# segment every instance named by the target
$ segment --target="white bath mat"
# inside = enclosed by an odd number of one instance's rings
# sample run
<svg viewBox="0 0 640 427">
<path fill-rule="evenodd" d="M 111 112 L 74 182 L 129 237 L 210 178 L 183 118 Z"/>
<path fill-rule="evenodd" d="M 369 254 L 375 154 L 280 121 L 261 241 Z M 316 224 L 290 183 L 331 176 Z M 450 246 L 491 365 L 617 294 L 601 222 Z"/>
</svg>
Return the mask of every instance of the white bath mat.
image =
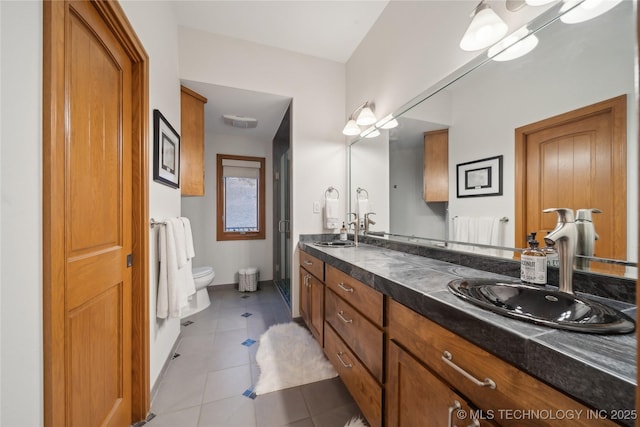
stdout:
<svg viewBox="0 0 640 427">
<path fill-rule="evenodd" d="M 366 423 L 359 417 L 354 417 L 346 423 L 344 427 L 368 427 Z"/>
<path fill-rule="evenodd" d="M 307 329 L 295 323 L 291 322 L 271 326 L 260 338 L 256 358 L 260 371 L 259 379 L 253 391 L 258 395 L 335 377 L 338 375 L 334 368 L 324 355 L 320 347 Z"/>
</svg>

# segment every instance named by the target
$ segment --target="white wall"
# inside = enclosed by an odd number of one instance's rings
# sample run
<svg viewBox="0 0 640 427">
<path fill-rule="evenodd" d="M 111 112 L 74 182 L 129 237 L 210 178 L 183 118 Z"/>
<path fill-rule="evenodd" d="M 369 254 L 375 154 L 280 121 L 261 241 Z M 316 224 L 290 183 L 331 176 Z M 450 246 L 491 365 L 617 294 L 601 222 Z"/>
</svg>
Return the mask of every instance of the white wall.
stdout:
<svg viewBox="0 0 640 427">
<path fill-rule="evenodd" d="M 2 255 L 0 325 L 1 364 L 0 369 L 1 416 L 0 426 L 32 426 L 43 425 L 42 265 L 42 137 L 41 133 L 42 71 L 42 4 L 38 2 L 11 2 L 1 1 L 0 5 L 1 15 L 1 80 L 0 93 L 2 120 L 0 157 L 1 204 L 1 251 Z"/>
<path fill-rule="evenodd" d="M 149 57 L 149 181 L 149 213 L 151 218 L 181 217 L 180 191 L 153 181 L 153 110 L 157 108 L 176 130 L 180 134 L 180 83 L 178 75 L 177 28 L 170 3 L 166 2 L 153 2 L 123 1 L 122 6 L 144 47 Z M 158 275 L 157 240 L 158 228 L 151 229 L 149 242 L 150 312 L 150 376 L 151 386 L 155 385 L 162 368 L 169 356 L 180 331 L 180 319 L 168 319 L 164 320 L 156 318 L 157 279 Z M 149 13 L 152 6 L 154 13 Z"/>
<path fill-rule="evenodd" d="M 297 247 L 299 234 L 326 232 L 322 226 L 322 215 L 313 213 L 313 202 L 323 200 L 325 190 L 330 186 L 336 187 L 341 195 L 346 194 L 346 149 L 341 132 L 344 122 L 345 66 L 341 64 L 265 46 L 180 27 L 179 33 L 180 77 L 183 79 L 280 95 L 292 98 L 292 231 L 294 252 L 292 279 L 292 309 L 294 315 L 298 315 L 298 292 Z M 340 202 L 342 210 L 346 211 L 346 200 L 343 195 Z M 215 258 L 213 265 L 220 265 Z"/>
<path fill-rule="evenodd" d="M 272 152 L 272 142 L 268 140 L 257 140 L 236 135 L 220 135 L 208 134 L 205 138 L 205 197 L 182 197 L 182 214 L 190 219 L 194 238 L 195 257 L 193 263 L 194 267 L 201 266 L 212 266 L 216 274 L 213 285 L 238 283 L 237 273 L 240 268 L 255 267 L 259 269 L 260 280 L 273 280 L 272 260 L 273 231 L 271 226 L 273 217 Z M 264 240 L 230 241 L 216 241 L 216 205 L 217 189 L 216 178 L 217 174 L 216 157 L 217 153 L 224 154 L 265 157 L 266 236 Z"/>
</svg>

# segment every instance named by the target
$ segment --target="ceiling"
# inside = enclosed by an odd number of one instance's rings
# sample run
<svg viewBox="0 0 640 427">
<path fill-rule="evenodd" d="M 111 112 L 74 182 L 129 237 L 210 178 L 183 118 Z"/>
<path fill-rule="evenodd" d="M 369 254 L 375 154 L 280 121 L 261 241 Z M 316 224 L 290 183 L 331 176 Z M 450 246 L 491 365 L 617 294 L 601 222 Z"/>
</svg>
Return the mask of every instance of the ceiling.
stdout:
<svg viewBox="0 0 640 427">
<path fill-rule="evenodd" d="M 338 62 L 346 63 L 390 0 L 293 0 L 283 1 L 261 0 L 219 0 L 211 1 L 173 0 L 172 5 L 178 25 Z M 278 128 L 291 99 L 281 96 L 183 80 L 183 84 L 208 99 L 205 109 L 206 133 L 211 134 L 239 134 L 271 142 Z M 254 129 L 237 129 L 224 124 L 222 120 L 223 113 L 256 118 L 259 126 Z"/>
</svg>

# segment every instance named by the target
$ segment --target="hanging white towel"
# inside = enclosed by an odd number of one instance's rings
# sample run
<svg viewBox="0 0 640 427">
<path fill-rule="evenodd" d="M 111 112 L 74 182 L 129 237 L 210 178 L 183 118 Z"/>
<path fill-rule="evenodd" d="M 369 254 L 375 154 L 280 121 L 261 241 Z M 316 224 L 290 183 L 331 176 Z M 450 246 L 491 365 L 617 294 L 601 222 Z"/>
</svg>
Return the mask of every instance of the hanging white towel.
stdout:
<svg viewBox="0 0 640 427">
<path fill-rule="evenodd" d="M 191 228 L 190 221 L 187 217 L 179 217 L 183 224 L 185 236 L 186 253 L 187 259 L 191 259 L 195 257 L 195 252 L 194 248 L 192 232 Z"/>
<path fill-rule="evenodd" d="M 179 268 L 178 251 L 186 254 L 185 234 L 183 222 L 177 218 L 165 220 L 165 226 L 158 231 L 159 271 L 159 276 L 156 314 L 158 318 L 179 317 L 181 308 L 187 304 L 189 296 L 196 292 L 191 269 L 191 259 L 186 260 L 183 266 Z"/>
<path fill-rule="evenodd" d="M 364 218 L 364 215 L 370 212 L 370 208 L 369 199 L 367 198 L 358 198 L 357 201 L 357 207 L 358 213 L 360 218 Z"/>
<path fill-rule="evenodd" d="M 333 198 L 325 197 L 325 229 L 336 229 L 340 228 L 339 215 L 339 204 L 337 198 Z"/>
<path fill-rule="evenodd" d="M 452 241 L 475 243 L 486 245 L 503 246 L 503 224 L 498 217 L 473 217 L 455 216 L 452 222 Z M 476 252 L 500 256 L 502 251 L 494 249 L 452 244 L 450 248 L 471 252 Z"/>
</svg>

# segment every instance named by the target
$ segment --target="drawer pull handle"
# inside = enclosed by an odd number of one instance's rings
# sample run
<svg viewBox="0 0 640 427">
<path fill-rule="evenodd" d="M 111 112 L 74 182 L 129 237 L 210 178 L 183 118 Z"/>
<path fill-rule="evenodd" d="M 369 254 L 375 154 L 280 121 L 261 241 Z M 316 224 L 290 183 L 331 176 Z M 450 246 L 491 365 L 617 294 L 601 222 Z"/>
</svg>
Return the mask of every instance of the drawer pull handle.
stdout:
<svg viewBox="0 0 640 427">
<path fill-rule="evenodd" d="M 349 287 L 346 287 L 341 281 L 339 284 L 338 282 L 338 287 L 346 292 L 354 292 L 354 289 Z"/>
<path fill-rule="evenodd" d="M 305 260 L 303 261 L 305 265 L 309 266 L 313 265 L 313 262 L 312 262 L 308 260 Z"/>
<path fill-rule="evenodd" d="M 345 313 L 341 310 L 339 311 L 338 311 L 337 315 L 343 322 L 349 324 L 347 323 L 351 323 L 354 321 L 351 319 L 347 319 L 343 316 L 344 314 Z"/>
<path fill-rule="evenodd" d="M 496 388 L 495 382 L 489 378 L 485 378 L 484 381 L 480 381 L 473 376 L 457 365 L 452 361 L 453 355 L 449 352 L 445 350 L 441 358 L 444 362 L 466 378 L 468 379 L 476 385 L 482 387 L 488 387 L 492 389 Z"/>
<path fill-rule="evenodd" d="M 341 363 L 345 368 L 349 368 L 349 369 L 353 367 L 353 365 L 349 363 L 348 365 L 342 358 L 343 352 L 337 352 L 336 355 Z"/>
<path fill-rule="evenodd" d="M 448 411 L 448 422 L 447 426 L 450 427 L 455 427 L 453 423 L 453 417 L 454 411 L 460 410 L 461 409 L 461 405 L 459 401 L 455 399 L 453 405 L 449 406 Z"/>
<path fill-rule="evenodd" d="M 480 423 L 477 419 L 473 419 L 473 421 L 466 427 L 481 427 Z"/>
</svg>

